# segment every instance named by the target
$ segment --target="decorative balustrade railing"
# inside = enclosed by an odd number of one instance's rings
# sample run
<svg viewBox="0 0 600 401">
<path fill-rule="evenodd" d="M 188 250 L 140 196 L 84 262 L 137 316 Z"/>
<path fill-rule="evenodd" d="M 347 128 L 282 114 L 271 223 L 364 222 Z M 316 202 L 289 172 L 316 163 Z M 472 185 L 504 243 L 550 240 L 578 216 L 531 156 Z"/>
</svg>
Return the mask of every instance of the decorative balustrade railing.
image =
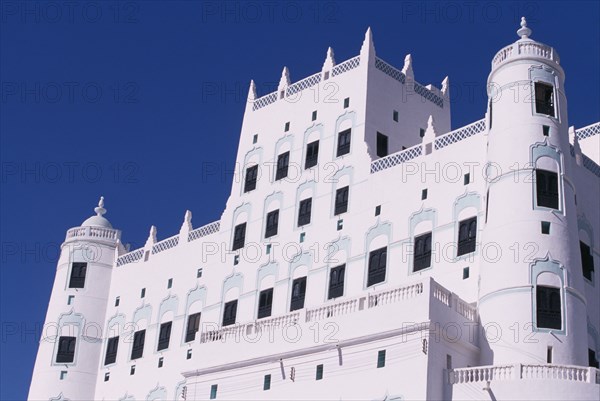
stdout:
<svg viewBox="0 0 600 401">
<path fill-rule="evenodd" d="M 321 72 L 315 74 L 293 84 L 289 86 L 286 90 L 286 96 L 291 96 L 303 90 L 311 87 L 317 84 L 321 81 Z"/>
<path fill-rule="evenodd" d="M 85 237 L 99 239 L 116 240 L 120 238 L 120 231 L 114 229 L 99 227 L 85 226 L 87 227 L 82 227 L 72 228 L 67 231 L 66 237 L 66 241 L 76 238 Z"/>
<path fill-rule="evenodd" d="M 356 312 L 358 309 L 359 299 L 353 299 L 351 300 L 337 303 L 313 309 L 308 309 L 306 312 L 306 321 L 308 322 L 330 318 Z"/>
<path fill-rule="evenodd" d="M 126 264 L 131 263 L 137 262 L 137 261 L 141 260 L 144 254 L 144 250 L 145 249 L 141 248 L 120 256 L 117 260 L 116 266 L 119 267 Z"/>
<path fill-rule="evenodd" d="M 597 122 L 597 123 L 589 125 L 590 126 L 583 127 L 577 130 L 576 129 L 576 133 L 578 140 L 580 140 L 593 136 L 600 134 L 600 122 Z"/>
<path fill-rule="evenodd" d="M 255 326 L 257 331 L 262 330 L 263 327 L 277 327 L 296 324 L 300 318 L 300 312 L 293 312 L 288 314 L 280 316 L 266 318 L 258 320 L 249 324 Z"/>
<path fill-rule="evenodd" d="M 189 232 L 188 237 L 188 242 L 193 241 L 205 236 L 210 235 L 219 231 L 220 227 L 220 221 L 215 221 Z"/>
<path fill-rule="evenodd" d="M 477 321 L 477 308 L 467 303 L 458 297 L 454 297 L 454 308 L 456 312 L 469 320 L 474 322 Z"/>
<path fill-rule="evenodd" d="M 422 145 L 420 144 L 415 146 L 376 160 L 371 163 L 371 174 L 387 169 L 405 162 L 413 159 L 422 155 Z"/>
<path fill-rule="evenodd" d="M 200 338 L 200 344 L 205 343 L 217 341 L 224 341 L 229 338 L 234 337 L 239 341 L 244 332 L 247 328 L 247 325 L 236 324 L 232 326 L 227 326 L 217 330 L 202 332 Z"/>
<path fill-rule="evenodd" d="M 451 302 L 452 294 L 451 292 L 440 285 L 434 282 L 432 282 L 431 291 L 433 295 L 433 297 L 441 302 L 445 305 L 450 307 L 451 306 Z"/>
<path fill-rule="evenodd" d="M 179 242 L 179 235 L 175 235 L 177 236 L 174 236 L 159 242 L 153 245 L 152 249 L 152 253 L 153 255 L 177 246 Z"/>
<path fill-rule="evenodd" d="M 448 133 L 440 136 L 435 139 L 434 145 L 436 150 L 441 149 L 447 146 L 482 132 L 486 131 L 486 126 L 485 119 L 482 119 L 475 122 Z"/>
<path fill-rule="evenodd" d="M 467 303 L 461 299 L 455 294 L 441 286 L 441 285 L 434 281 L 431 285 L 431 291 L 433 298 L 438 300 L 445 305 L 451 308 L 459 314 L 469 320 L 475 322 L 477 321 L 477 308 Z"/>
<path fill-rule="evenodd" d="M 419 295 L 423 292 L 423 283 L 417 283 L 417 284 L 379 292 L 372 294 L 368 295 L 368 307 L 370 308 L 377 307 L 407 299 L 415 297 Z"/>
<path fill-rule="evenodd" d="M 448 371 L 448 380 L 450 384 L 456 384 L 482 382 L 504 380 L 562 380 L 600 384 L 599 376 L 600 372 L 597 368 L 576 366 L 548 364 L 516 364 L 511 365 L 485 366 L 453 369 Z"/>
<path fill-rule="evenodd" d="M 332 72 L 332 77 L 342 74 L 345 72 L 349 71 L 359 66 L 360 64 L 360 55 L 355 57 L 347 60 L 333 67 Z"/>
<path fill-rule="evenodd" d="M 507 60 L 511 58 L 521 56 L 519 55 L 535 56 L 544 58 L 555 61 L 558 65 L 560 62 L 560 58 L 553 48 L 536 42 L 517 42 L 500 50 L 495 56 L 492 61 L 492 66 L 495 67 Z"/>
</svg>

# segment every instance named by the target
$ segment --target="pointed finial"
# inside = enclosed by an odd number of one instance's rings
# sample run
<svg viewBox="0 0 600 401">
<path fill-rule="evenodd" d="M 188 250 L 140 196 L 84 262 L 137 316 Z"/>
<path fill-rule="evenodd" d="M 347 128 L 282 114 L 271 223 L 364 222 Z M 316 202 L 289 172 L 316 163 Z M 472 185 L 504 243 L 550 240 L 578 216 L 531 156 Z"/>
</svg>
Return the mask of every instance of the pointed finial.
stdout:
<svg viewBox="0 0 600 401">
<path fill-rule="evenodd" d="M 441 92 L 443 96 L 448 97 L 449 97 L 449 89 L 450 91 L 449 82 L 449 78 L 447 75 L 442 82 Z"/>
<path fill-rule="evenodd" d="M 257 94 L 255 82 L 252 80 L 251 79 L 248 95 L 248 100 L 251 101 L 255 100 L 257 98 Z"/>
<path fill-rule="evenodd" d="M 435 121 L 432 115 L 430 115 L 427 122 L 427 127 L 424 135 L 422 140 L 424 143 L 428 143 L 434 140 L 437 135 L 436 131 L 435 122 Z"/>
<path fill-rule="evenodd" d="M 289 71 L 287 67 L 287 66 L 283 68 L 283 69 L 278 89 L 280 90 L 290 85 L 290 82 Z"/>
<path fill-rule="evenodd" d="M 97 216 L 102 216 L 107 212 L 105 208 L 104 207 L 104 198 L 102 195 L 99 200 L 98 205 L 94 210 L 96 212 Z"/>
<path fill-rule="evenodd" d="M 527 27 L 527 22 L 525 17 L 524 16 L 521 18 L 521 22 L 520 24 L 521 28 L 517 31 L 517 33 L 521 38 L 522 39 L 528 39 L 530 35 L 531 37 L 532 31 L 531 29 Z"/>
<path fill-rule="evenodd" d="M 156 226 L 152 225 L 150 229 L 148 238 L 146 242 L 146 247 L 150 246 L 156 243 L 157 241 L 157 230 Z"/>
<path fill-rule="evenodd" d="M 332 48 L 328 47 L 326 58 L 322 68 L 323 71 L 327 71 L 334 67 L 336 63 L 335 60 L 334 56 L 334 52 Z"/>
<path fill-rule="evenodd" d="M 188 232 L 192 230 L 192 213 L 190 210 L 186 210 L 184 218 L 184 222 L 182 224 L 180 231 L 180 233 L 190 233 Z"/>
<path fill-rule="evenodd" d="M 402 71 L 402 72 L 405 76 L 407 80 L 414 80 L 414 75 L 412 58 L 411 54 L 407 54 L 405 57 L 404 64 Z"/>
<path fill-rule="evenodd" d="M 366 31 L 364 40 L 361 49 L 360 53 L 361 57 L 361 65 L 362 63 L 362 59 L 365 58 L 370 59 L 371 56 L 373 56 L 373 60 L 375 55 L 375 51 L 372 32 L 370 27 L 368 27 L 367 31 Z"/>
</svg>

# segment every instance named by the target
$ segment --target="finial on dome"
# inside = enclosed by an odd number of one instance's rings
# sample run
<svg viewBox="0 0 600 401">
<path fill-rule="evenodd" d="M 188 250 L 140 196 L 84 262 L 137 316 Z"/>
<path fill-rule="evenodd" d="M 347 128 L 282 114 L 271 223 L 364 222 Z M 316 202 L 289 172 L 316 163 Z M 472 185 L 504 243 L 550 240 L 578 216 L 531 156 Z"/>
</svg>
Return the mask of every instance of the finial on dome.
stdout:
<svg viewBox="0 0 600 401">
<path fill-rule="evenodd" d="M 104 207 L 104 198 L 102 195 L 99 200 L 98 205 L 94 210 L 96 212 L 97 216 L 103 216 L 107 211 Z"/>
<path fill-rule="evenodd" d="M 532 31 L 531 29 L 527 27 L 527 22 L 525 17 L 523 16 L 520 23 L 521 28 L 517 31 L 517 33 L 521 38 L 522 39 L 528 39 L 530 35 L 531 37 Z"/>
</svg>

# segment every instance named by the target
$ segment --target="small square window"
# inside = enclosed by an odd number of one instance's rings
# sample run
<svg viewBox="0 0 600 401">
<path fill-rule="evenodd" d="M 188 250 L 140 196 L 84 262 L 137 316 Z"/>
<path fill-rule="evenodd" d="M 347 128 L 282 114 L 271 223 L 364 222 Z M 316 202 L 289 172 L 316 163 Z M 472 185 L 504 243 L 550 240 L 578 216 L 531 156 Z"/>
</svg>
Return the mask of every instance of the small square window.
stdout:
<svg viewBox="0 0 600 401">
<path fill-rule="evenodd" d="M 164 363 L 164 358 L 162 357 L 160 357 L 158 361 L 158 368 L 162 368 Z"/>
<path fill-rule="evenodd" d="M 69 372 L 65 371 L 61 371 L 60 374 L 60 380 L 65 380 L 67 376 L 67 373 Z"/>
<path fill-rule="evenodd" d="M 393 113 L 393 120 L 396 122 L 398 122 L 399 118 L 398 111 L 394 110 Z"/>
<path fill-rule="evenodd" d="M 422 192 L 421 196 L 421 200 L 426 200 L 428 195 L 428 189 L 423 189 Z"/>
<path fill-rule="evenodd" d="M 543 135 L 545 136 L 549 136 L 550 127 L 545 125 L 543 125 Z"/>
<path fill-rule="evenodd" d="M 316 380 L 322 380 L 323 378 L 323 366 L 322 364 L 318 364 L 316 368 Z"/>
<path fill-rule="evenodd" d="M 146 294 L 146 288 L 142 288 L 141 291 L 141 298 L 144 298 Z"/>
<path fill-rule="evenodd" d="M 422 129 L 422 127 L 419 131 L 419 135 L 422 139 L 424 137 L 425 133 L 425 129 Z"/>
<path fill-rule="evenodd" d="M 469 267 L 465 267 L 464 269 L 463 267 L 463 275 L 462 273 L 463 280 L 469 278 L 469 272 L 470 274 Z"/>
<path fill-rule="evenodd" d="M 189 349 L 187 350 L 186 359 L 188 359 L 188 360 L 192 358 L 192 349 Z"/>
<path fill-rule="evenodd" d="M 290 127 L 290 122 L 287 122 L 285 123 L 284 132 L 288 132 Z"/>
<path fill-rule="evenodd" d="M 305 238 L 305 233 L 303 232 L 301 233 L 300 234 L 299 242 L 302 243 L 304 242 Z"/>
<path fill-rule="evenodd" d="M 350 98 L 345 98 L 344 101 L 344 108 L 348 108 L 350 104 Z"/>
<path fill-rule="evenodd" d="M 311 116 L 312 121 L 315 121 L 317 118 L 317 112 L 316 110 L 312 112 L 312 118 Z"/>
<path fill-rule="evenodd" d="M 549 234 L 550 232 L 550 222 L 544 221 L 542 221 L 541 224 L 541 230 L 542 234 Z"/>
<path fill-rule="evenodd" d="M 104 380 L 105 382 L 109 381 L 110 377 L 110 372 L 106 372 L 104 376 Z"/>
<path fill-rule="evenodd" d="M 375 216 L 379 216 L 381 212 L 381 207 L 379 204 L 377 207 L 376 205 L 375 212 Z"/>
<path fill-rule="evenodd" d="M 203 273 L 203 269 L 202 268 L 198 268 L 200 269 L 197 269 L 197 278 L 201 278 Z"/>
<path fill-rule="evenodd" d="M 386 350 L 380 350 L 378 351 L 377 364 L 377 368 L 381 368 L 385 367 L 386 357 Z"/>
<path fill-rule="evenodd" d="M 468 173 L 464 175 L 464 181 L 463 179 L 464 185 L 466 185 L 470 183 L 470 173 Z"/>
<path fill-rule="evenodd" d="M 75 296 L 74 295 L 70 295 L 68 296 L 67 305 L 72 305 L 72 304 L 74 301 Z"/>
<path fill-rule="evenodd" d="M 238 265 L 239 263 L 239 255 L 235 255 L 234 258 L 234 265 Z"/>
<path fill-rule="evenodd" d="M 120 298 L 118 295 L 115 299 L 115 307 L 118 307 L 120 304 Z"/>
<path fill-rule="evenodd" d="M 253 137 L 253 144 L 256 144 L 258 140 L 258 134 L 255 134 Z"/>
<path fill-rule="evenodd" d="M 168 289 L 172 288 L 173 279 L 171 278 L 169 278 L 168 281 L 167 287 Z"/>
<path fill-rule="evenodd" d="M 337 221 L 337 229 L 338 231 L 343 229 L 343 219 L 341 219 Z"/>
<path fill-rule="evenodd" d="M 130 368 L 130 375 L 134 375 L 136 370 L 136 365 L 132 365 Z"/>
</svg>

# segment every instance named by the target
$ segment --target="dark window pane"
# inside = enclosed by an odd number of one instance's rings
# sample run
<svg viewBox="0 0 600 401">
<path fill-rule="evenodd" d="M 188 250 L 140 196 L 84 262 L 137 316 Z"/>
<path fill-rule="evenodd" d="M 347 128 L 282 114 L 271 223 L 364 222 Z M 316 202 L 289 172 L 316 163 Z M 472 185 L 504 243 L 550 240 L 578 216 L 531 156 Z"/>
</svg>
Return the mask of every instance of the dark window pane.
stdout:
<svg viewBox="0 0 600 401">
<path fill-rule="evenodd" d="M 379 352 L 378 350 L 377 367 L 377 368 L 381 368 L 385 367 L 386 355 L 386 350 L 380 350 Z"/>
<path fill-rule="evenodd" d="M 426 233 L 415 238 L 414 249 L 414 256 L 413 271 L 418 271 L 427 268 L 431 266 L 431 233 Z"/>
<path fill-rule="evenodd" d="M 145 334 L 146 330 L 141 330 L 134 333 L 133 345 L 132 349 L 131 358 L 133 360 L 143 357 L 143 353 L 145 341 Z"/>
<path fill-rule="evenodd" d="M 171 331 L 172 326 L 172 322 L 165 322 L 167 323 L 162 323 L 160 326 L 159 339 L 157 350 L 158 351 L 165 349 L 167 349 L 169 346 Z"/>
<path fill-rule="evenodd" d="M 328 299 L 336 298 L 342 296 L 344 291 L 345 266 L 345 265 L 338 266 L 331 269 L 330 273 L 330 277 L 328 295 Z"/>
<path fill-rule="evenodd" d="M 580 248 L 582 263 L 583 276 L 591 281 L 592 279 L 592 272 L 594 272 L 594 262 L 590 247 L 586 244 L 580 241 Z"/>
<path fill-rule="evenodd" d="M 384 281 L 386 275 L 387 253 L 387 247 L 386 247 L 371 251 L 369 254 L 368 274 L 367 287 Z"/>
<path fill-rule="evenodd" d="M 333 214 L 338 215 L 347 212 L 348 206 L 349 187 L 347 186 L 336 190 L 335 213 Z"/>
<path fill-rule="evenodd" d="M 188 320 L 185 342 L 190 342 L 195 340 L 196 333 L 199 331 L 199 328 L 201 313 L 194 313 L 196 314 L 189 315 Z"/>
<path fill-rule="evenodd" d="M 287 177 L 288 173 L 289 159 L 289 151 L 278 156 L 277 165 L 276 176 L 276 180 L 279 180 L 284 178 Z"/>
<path fill-rule="evenodd" d="M 234 230 L 234 237 L 232 250 L 236 250 L 244 247 L 245 241 L 245 239 L 246 223 L 242 223 L 238 225 L 237 225 Z"/>
<path fill-rule="evenodd" d="M 236 320 L 237 310 L 237 305 L 238 301 L 237 300 L 233 300 L 226 303 L 224 309 L 223 319 L 222 326 L 226 326 L 230 325 L 235 324 Z"/>
<path fill-rule="evenodd" d="M 384 157 L 388 155 L 388 138 L 387 136 L 383 134 L 378 132 L 377 135 L 377 156 L 380 157 Z"/>
<path fill-rule="evenodd" d="M 258 169 L 258 165 L 247 168 L 246 170 L 245 183 L 244 188 L 244 192 L 248 192 L 253 190 L 256 188 Z"/>
<path fill-rule="evenodd" d="M 298 222 L 298 226 L 302 226 L 310 223 L 311 219 L 312 199 L 313 198 L 308 198 L 301 201 L 299 207 Z"/>
<path fill-rule="evenodd" d="M 469 219 L 461 221 L 459 224 L 459 232 L 457 248 L 457 256 L 459 256 L 470 253 L 475 251 L 476 245 L 477 223 L 477 219 L 478 218 L 474 217 Z"/>
<path fill-rule="evenodd" d="M 540 286 L 538 285 L 536 290 L 537 316 L 537 327 L 542 328 L 561 329 L 562 326 L 560 289 L 553 287 Z"/>
<path fill-rule="evenodd" d="M 60 336 L 59 341 L 58 348 L 56 358 L 56 363 L 71 363 L 74 361 L 74 357 L 76 342 L 76 337 L 66 336 Z"/>
<path fill-rule="evenodd" d="M 292 285 L 292 289 L 291 304 L 290 311 L 292 311 L 304 308 L 305 295 L 306 291 L 306 277 L 302 277 L 294 280 Z"/>
<path fill-rule="evenodd" d="M 592 367 L 599 368 L 599 362 L 597 358 L 596 359 L 596 354 L 594 350 L 590 349 L 588 349 L 588 354 L 589 366 Z"/>
<path fill-rule="evenodd" d="M 271 316 L 272 308 L 273 292 L 273 288 L 262 290 L 259 295 L 259 302 L 257 318 L 262 318 L 266 317 Z"/>
<path fill-rule="evenodd" d="M 537 169 L 536 173 L 537 205 L 540 206 L 558 209 L 558 178 L 557 173 L 545 170 Z"/>
<path fill-rule="evenodd" d="M 265 238 L 268 238 L 273 236 L 277 234 L 278 230 L 278 222 L 279 210 L 274 210 L 276 211 L 272 211 L 267 214 L 266 223 Z"/>
<path fill-rule="evenodd" d="M 316 380 L 322 380 L 323 378 L 323 365 L 321 364 L 316 366 Z"/>
<path fill-rule="evenodd" d="M 349 153 L 350 149 L 351 135 L 351 129 L 347 129 L 339 133 L 338 136 L 337 157 L 344 155 Z"/>
<path fill-rule="evenodd" d="M 311 168 L 312 167 L 316 165 L 318 161 L 319 142 L 318 140 L 308 144 L 307 147 L 305 163 L 305 169 Z"/>
<path fill-rule="evenodd" d="M 87 268 L 87 263 L 72 263 L 71 273 L 70 278 L 69 284 L 69 288 L 84 288 L 85 281 Z"/>
<path fill-rule="evenodd" d="M 555 116 L 554 107 L 554 91 L 552 85 L 536 82 L 535 85 L 535 93 L 536 113 L 543 114 L 551 116 Z"/>
<path fill-rule="evenodd" d="M 263 390 L 269 390 L 271 386 L 271 375 L 269 374 L 264 376 Z"/>
<path fill-rule="evenodd" d="M 117 336 L 115 337 L 109 338 L 107 346 L 104 365 L 115 363 L 116 359 L 119 342 L 119 337 Z"/>
</svg>

